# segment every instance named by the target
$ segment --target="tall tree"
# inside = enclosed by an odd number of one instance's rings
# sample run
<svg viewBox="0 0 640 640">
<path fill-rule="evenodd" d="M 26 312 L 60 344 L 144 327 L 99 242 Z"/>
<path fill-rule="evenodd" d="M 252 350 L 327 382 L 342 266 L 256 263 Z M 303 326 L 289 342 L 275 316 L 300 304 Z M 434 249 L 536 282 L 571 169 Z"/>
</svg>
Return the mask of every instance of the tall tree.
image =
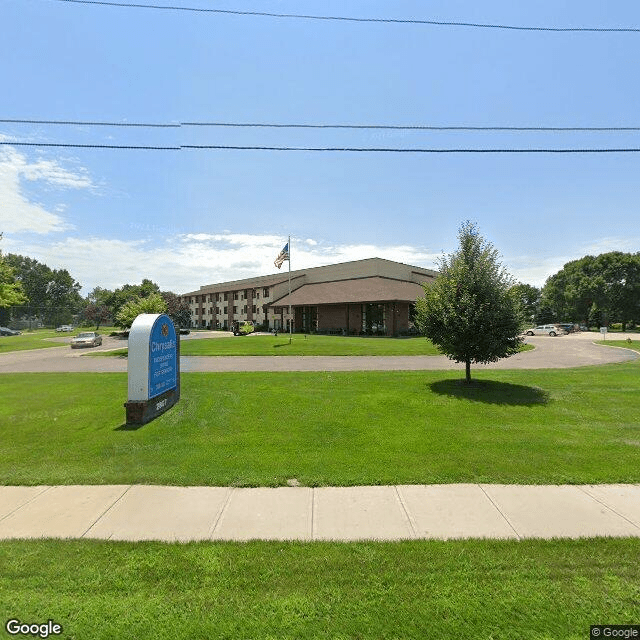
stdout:
<svg viewBox="0 0 640 640">
<path fill-rule="evenodd" d="M 465 363 L 466 382 L 471 383 L 471 364 L 493 362 L 517 353 L 522 342 L 522 321 L 519 304 L 512 290 L 514 281 L 498 261 L 498 254 L 491 244 L 484 240 L 473 223 L 464 222 L 458 232 L 459 247 L 456 252 L 439 260 L 439 274 L 433 283 L 424 285 L 425 298 L 418 298 L 416 304 L 416 326 L 453 361 Z"/>
<path fill-rule="evenodd" d="M 141 298 L 145 298 L 153 294 L 160 294 L 160 289 L 158 285 L 148 279 L 144 279 L 140 285 L 126 284 L 105 296 L 104 303 L 110 310 L 113 316 L 116 317 L 120 309 L 129 301 L 135 301 Z"/>
<path fill-rule="evenodd" d="M 189 327 L 191 319 L 191 313 L 190 306 L 186 303 L 180 301 L 180 297 L 176 294 L 172 292 L 161 292 L 161 295 L 167 306 L 166 312 L 172 320 L 176 328 Z"/>
<path fill-rule="evenodd" d="M 98 286 L 96 286 L 88 295 L 85 301 L 85 305 L 82 314 L 85 320 L 96 324 L 96 332 L 101 324 L 113 320 L 112 313 L 106 303 L 109 297 L 113 292 Z"/>
<path fill-rule="evenodd" d="M 542 294 L 542 303 L 552 309 L 555 320 L 580 320 L 590 324 L 607 324 L 611 322 L 621 322 L 625 329 L 627 322 L 640 323 L 640 253 L 610 252 L 596 256 L 589 255 L 580 259 L 566 263 L 560 271 L 547 279 Z"/>
<path fill-rule="evenodd" d="M 5 260 L 0 251 L 0 308 L 5 308 L 22 304 L 27 300 L 19 281 L 17 281 L 14 271 Z"/>
<path fill-rule="evenodd" d="M 165 313 L 167 309 L 167 305 L 159 293 L 153 293 L 146 297 L 140 297 L 134 300 L 130 300 L 120 308 L 115 320 L 116 326 L 120 327 L 124 329 L 129 329 L 137 316 L 143 313 Z"/>
<path fill-rule="evenodd" d="M 541 290 L 534 286 L 522 283 L 517 283 L 512 288 L 512 292 L 520 304 L 522 314 L 526 321 L 535 323 L 539 312 L 539 306 Z"/>
<path fill-rule="evenodd" d="M 17 279 L 21 284 L 28 299 L 26 302 L 30 308 L 29 313 L 36 313 L 44 318 L 48 322 L 59 322 L 70 321 L 73 315 L 80 311 L 82 304 L 82 298 L 80 294 L 81 285 L 70 274 L 66 269 L 52 269 L 46 265 L 32 258 L 14 254 L 7 254 L 7 261 L 14 270 Z"/>
</svg>

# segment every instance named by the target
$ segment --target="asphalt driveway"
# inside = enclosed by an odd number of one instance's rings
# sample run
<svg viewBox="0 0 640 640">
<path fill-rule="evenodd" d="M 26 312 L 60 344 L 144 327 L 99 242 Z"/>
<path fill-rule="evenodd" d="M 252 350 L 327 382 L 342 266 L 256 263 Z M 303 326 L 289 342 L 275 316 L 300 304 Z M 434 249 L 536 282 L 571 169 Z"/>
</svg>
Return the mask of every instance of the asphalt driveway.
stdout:
<svg viewBox="0 0 640 640">
<path fill-rule="evenodd" d="M 463 369 L 463 365 L 454 362 L 443 356 L 276 356 L 192 357 L 181 357 L 181 370 L 222 372 L 241 371 L 339 371 L 362 370 L 418 370 Z M 593 342 L 601 337 L 592 333 L 577 333 L 553 338 L 546 336 L 527 337 L 526 342 L 536 348 L 487 365 L 474 365 L 474 368 L 518 369 L 567 368 L 621 362 L 636 359 L 639 355 L 632 350 L 603 346 Z M 121 348 L 127 344 L 121 339 L 105 337 L 102 347 L 84 350 L 72 350 L 67 346 L 0 354 L 0 373 L 21 372 L 127 372 L 127 359 L 119 357 L 87 357 L 87 352 L 106 351 Z M 638 341 L 638 334 L 615 334 L 615 340 L 630 338 Z"/>
</svg>

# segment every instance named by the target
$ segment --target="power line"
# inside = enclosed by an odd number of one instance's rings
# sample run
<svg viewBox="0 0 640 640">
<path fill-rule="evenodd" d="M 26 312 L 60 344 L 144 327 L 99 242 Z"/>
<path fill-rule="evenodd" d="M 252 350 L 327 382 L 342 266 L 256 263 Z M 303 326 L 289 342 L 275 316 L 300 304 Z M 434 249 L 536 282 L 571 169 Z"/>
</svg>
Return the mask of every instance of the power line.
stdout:
<svg viewBox="0 0 640 640">
<path fill-rule="evenodd" d="M 586 149 L 572 148 L 551 148 L 545 149 L 537 148 L 378 148 L 366 147 L 362 148 L 346 147 L 288 147 L 266 146 L 242 146 L 220 145 L 182 145 L 181 149 L 202 150 L 247 150 L 270 151 L 297 151 L 320 152 L 352 152 L 365 153 L 369 152 L 382 153 L 426 153 L 442 154 L 465 153 L 530 153 L 561 154 L 600 153 L 611 153 L 640 152 L 640 148 L 590 148 Z"/>
<path fill-rule="evenodd" d="M 202 127 L 272 128 L 334 129 L 342 129 L 369 130 L 373 129 L 394 130 L 441 131 L 539 131 L 547 132 L 562 131 L 570 132 L 593 131 L 640 131 L 640 127 L 556 127 L 534 126 L 507 126 L 437 125 L 360 125 L 338 124 L 287 124 L 265 123 L 240 123 L 218 122 L 183 122 L 181 126 Z"/>
<path fill-rule="evenodd" d="M 640 28 L 630 27 L 561 27 L 527 26 L 455 21 L 444 21 L 413 19 L 379 18 L 365 18 L 341 16 L 282 13 L 218 9 L 163 5 L 115 2 L 100 0 L 54 0 L 54 1 L 87 5 L 97 5 L 115 7 L 189 12 L 246 16 L 327 21 L 339 21 L 365 23 L 384 23 L 476 28 L 547 32 L 623 32 L 636 33 L 640 32 Z"/>
<path fill-rule="evenodd" d="M 95 144 L 56 143 L 19 142 L 14 142 L 0 141 L 0 145 L 5 146 L 39 147 L 52 148 L 75 148 L 98 149 L 144 150 L 175 151 L 181 151 L 181 146 L 165 146 L 143 145 L 117 145 Z"/>
<path fill-rule="evenodd" d="M 640 153 L 640 148 L 418 148 L 342 147 L 297 147 L 275 146 L 201 145 L 164 146 L 142 145 L 119 145 L 56 143 L 16 142 L 0 141 L 0 146 L 40 147 L 127 150 L 179 151 L 184 150 L 226 150 L 249 151 L 316 152 L 390 153 L 449 154 L 461 153 L 468 154 L 506 154 L 510 153 L 523 154 L 529 153 L 540 154 L 585 154 L 608 153 Z"/>
<path fill-rule="evenodd" d="M 180 128 L 180 124 L 174 123 L 138 123 L 99 121 L 79 121 L 57 120 L 18 119 L 0 119 L 0 123 L 21 124 L 35 124 L 58 125 L 89 126 L 129 127 L 165 128 Z"/>
<path fill-rule="evenodd" d="M 468 131 L 543 132 L 625 132 L 640 131 L 640 127 L 630 126 L 595 126 L 589 127 L 567 126 L 486 126 L 464 125 L 402 125 L 356 124 L 307 123 L 261 123 L 239 122 L 206 122 L 155 123 L 135 122 L 50 120 L 40 119 L 11 119 L 0 119 L 0 123 L 11 124 L 42 124 L 49 125 L 82 126 L 157 128 L 203 127 L 220 128 L 228 128 L 325 129 L 368 130 L 444 131 Z"/>
</svg>

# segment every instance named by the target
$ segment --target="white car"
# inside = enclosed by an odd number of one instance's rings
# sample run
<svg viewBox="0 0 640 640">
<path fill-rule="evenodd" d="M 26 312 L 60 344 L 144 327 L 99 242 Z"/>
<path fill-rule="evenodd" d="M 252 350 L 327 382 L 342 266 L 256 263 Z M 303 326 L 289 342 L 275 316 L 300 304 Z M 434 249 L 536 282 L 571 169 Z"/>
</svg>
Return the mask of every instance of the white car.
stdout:
<svg viewBox="0 0 640 640">
<path fill-rule="evenodd" d="M 56 328 L 56 332 L 69 332 L 73 331 L 73 327 L 70 325 L 63 325 Z"/>
<path fill-rule="evenodd" d="M 563 328 L 557 325 L 553 324 L 549 324 L 547 325 L 540 325 L 534 328 L 525 331 L 526 335 L 530 336 L 537 335 L 547 335 L 553 337 L 567 333 Z"/>
<path fill-rule="evenodd" d="M 71 348 L 92 347 L 102 345 L 102 336 L 95 332 L 82 332 L 75 337 L 71 339 Z"/>
</svg>

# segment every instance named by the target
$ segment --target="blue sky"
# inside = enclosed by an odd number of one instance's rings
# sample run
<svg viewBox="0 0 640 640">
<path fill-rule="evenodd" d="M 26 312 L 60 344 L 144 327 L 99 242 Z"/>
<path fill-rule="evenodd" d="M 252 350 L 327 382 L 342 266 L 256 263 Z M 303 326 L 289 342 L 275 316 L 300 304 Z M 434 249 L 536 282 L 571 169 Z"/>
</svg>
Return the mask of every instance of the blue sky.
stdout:
<svg viewBox="0 0 640 640">
<path fill-rule="evenodd" d="M 456 250 L 458 225 L 470 218 L 502 254 L 505 267 L 519 280 L 539 286 L 571 259 L 612 250 L 640 251 L 640 154 L 412 154 L 203 150 L 157 151 L 8 146 L 0 145 L 0 226 L 2 251 L 29 255 L 55 268 L 67 268 L 88 293 L 95 286 L 112 288 L 151 277 L 162 289 L 183 293 L 209 283 L 276 272 L 272 262 L 291 234 L 293 269 L 377 256 L 432 268 L 438 255 Z M 543 32 L 400 24 L 303 20 L 85 5 L 52 0 L 3 0 L 0 10 L 3 36 L 0 40 L 0 119 L 178 123 L 186 121 L 461 126 L 640 126 L 640 33 Z M 640 147 L 640 132 L 425 132 L 390 130 L 181 128 L 154 129 L 0 123 L 0 142 L 178 146 L 182 144 L 450 148 Z M 534 3 L 498 1 L 382 1 L 181 0 L 167 4 L 197 8 L 560 27 L 640 27 L 640 2 L 542 0 Z"/>
</svg>

